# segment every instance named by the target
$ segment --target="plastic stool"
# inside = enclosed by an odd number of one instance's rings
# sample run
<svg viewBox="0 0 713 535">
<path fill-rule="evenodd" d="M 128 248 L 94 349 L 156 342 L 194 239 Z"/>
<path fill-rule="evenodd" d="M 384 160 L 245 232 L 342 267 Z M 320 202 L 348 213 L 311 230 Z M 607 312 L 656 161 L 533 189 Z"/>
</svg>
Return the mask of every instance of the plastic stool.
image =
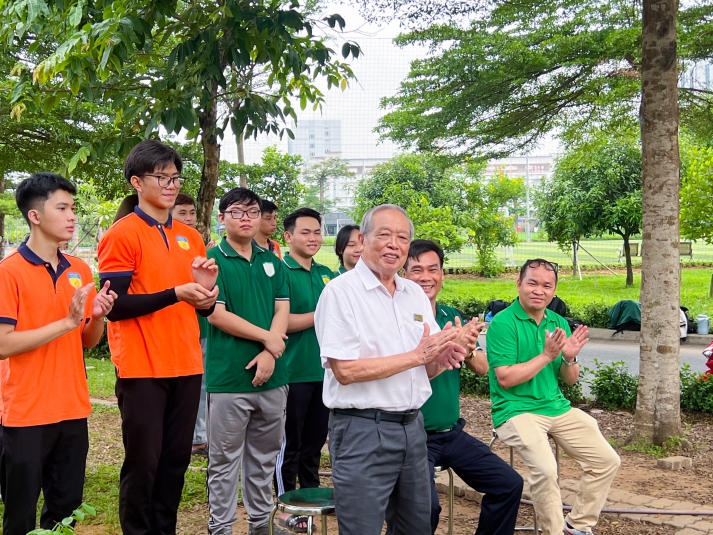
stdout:
<svg viewBox="0 0 713 535">
<path fill-rule="evenodd" d="M 448 491 L 448 535 L 453 535 L 454 505 L 454 476 L 452 471 L 450 467 L 442 466 L 434 466 L 434 472 L 447 471 L 448 475 L 449 482 Z"/>
<path fill-rule="evenodd" d="M 333 492 L 333 488 L 325 487 L 316 487 L 314 488 L 302 488 L 286 492 L 278 497 L 275 505 L 269 517 L 268 526 L 268 534 L 273 535 L 274 529 L 274 517 L 278 511 L 284 512 L 292 515 L 307 516 L 307 534 L 312 535 L 313 531 L 313 517 L 318 515 L 321 516 L 321 531 L 322 535 L 327 535 L 327 515 L 334 514 L 335 510 Z"/>
<path fill-rule="evenodd" d="M 559 483 L 560 472 L 559 461 L 560 452 L 558 443 L 554 439 L 548 432 L 548 438 L 554 442 L 555 448 L 555 457 L 557 472 L 557 482 Z M 537 534 L 539 533 L 536 514 L 533 513 L 534 522 L 532 527 L 528 526 L 516 526 L 514 531 L 532 531 Z M 492 437 L 489 443 L 489 448 L 492 450 L 495 441 L 499 438 L 495 429 L 492 429 Z M 514 448 L 509 445 L 509 452 L 510 458 L 509 463 L 512 468 L 514 465 Z"/>
</svg>

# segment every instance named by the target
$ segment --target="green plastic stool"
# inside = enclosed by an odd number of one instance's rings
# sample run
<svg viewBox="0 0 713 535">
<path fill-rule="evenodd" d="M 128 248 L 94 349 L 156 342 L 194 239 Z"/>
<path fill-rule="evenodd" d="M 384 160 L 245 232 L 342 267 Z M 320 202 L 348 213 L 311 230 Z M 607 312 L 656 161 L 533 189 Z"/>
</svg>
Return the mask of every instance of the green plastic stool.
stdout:
<svg viewBox="0 0 713 535">
<path fill-rule="evenodd" d="M 270 515 L 268 525 L 268 531 L 269 535 L 273 535 L 274 525 L 274 518 L 278 511 L 284 512 L 291 515 L 306 516 L 308 520 L 307 523 L 307 535 L 313 535 L 313 517 L 319 515 L 321 518 L 321 531 L 322 535 L 327 535 L 327 515 L 334 514 L 335 510 L 333 488 L 323 487 L 298 489 L 286 492 L 278 497 L 275 505 Z"/>
</svg>

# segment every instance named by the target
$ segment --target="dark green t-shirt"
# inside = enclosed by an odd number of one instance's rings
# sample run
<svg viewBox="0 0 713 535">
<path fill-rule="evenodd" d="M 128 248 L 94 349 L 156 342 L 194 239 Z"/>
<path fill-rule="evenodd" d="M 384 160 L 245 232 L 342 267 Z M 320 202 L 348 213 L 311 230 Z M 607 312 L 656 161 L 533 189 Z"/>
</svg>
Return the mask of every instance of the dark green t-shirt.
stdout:
<svg viewBox="0 0 713 535">
<path fill-rule="evenodd" d="M 446 370 L 431 380 L 432 395 L 421 408 L 424 420 L 424 426 L 427 431 L 436 431 L 451 428 L 455 426 L 460 416 L 460 369 L 455 368 L 451 370 Z M 436 321 L 442 329 L 449 321 L 453 323 L 456 317 L 461 317 L 459 312 L 454 308 L 436 303 Z"/>
<path fill-rule="evenodd" d="M 265 249 L 253 244 L 251 258 L 247 259 L 239 255 L 224 238 L 219 245 L 208 251 L 208 257 L 215 259 L 219 269 L 217 284 L 220 291 L 216 302 L 225 304 L 226 310 L 261 328 L 269 330 L 275 313 L 275 301 L 289 300 L 289 291 L 285 269 L 280 259 Z M 276 359 L 274 372 L 266 383 L 258 387 L 251 385 L 256 369 L 245 370 L 245 366 L 264 348 L 260 342 L 235 337 L 211 325 L 208 332 L 206 363 L 206 392 L 241 393 L 267 390 L 287 384 L 287 366 L 284 358 Z"/>
<path fill-rule="evenodd" d="M 491 322 L 486 335 L 486 344 L 489 367 L 489 380 L 493 423 L 496 428 L 514 416 L 524 413 L 532 413 L 547 416 L 558 416 L 570 409 L 571 405 L 561 392 L 558 381 L 562 355 L 558 356 L 531 379 L 518 385 L 505 389 L 498 382 L 494 371 L 497 367 L 526 362 L 543 352 L 547 332 L 551 332 L 559 326 L 569 335 L 571 331 L 565 318 L 548 309 L 545 310 L 545 315 L 539 326 L 523 309 L 517 299 L 510 306 L 496 315 Z"/>
<path fill-rule="evenodd" d="M 326 284 L 335 276 L 333 272 L 325 266 L 313 261 L 310 270 L 305 269 L 287 253 L 283 259 L 289 287 L 290 303 L 290 313 L 295 314 L 314 312 L 320 295 Z M 282 358 L 286 361 L 288 372 L 288 382 L 294 383 L 322 381 L 324 376 L 324 370 L 321 364 L 320 352 L 315 330 L 313 326 L 301 331 L 289 333 L 285 352 Z"/>
</svg>

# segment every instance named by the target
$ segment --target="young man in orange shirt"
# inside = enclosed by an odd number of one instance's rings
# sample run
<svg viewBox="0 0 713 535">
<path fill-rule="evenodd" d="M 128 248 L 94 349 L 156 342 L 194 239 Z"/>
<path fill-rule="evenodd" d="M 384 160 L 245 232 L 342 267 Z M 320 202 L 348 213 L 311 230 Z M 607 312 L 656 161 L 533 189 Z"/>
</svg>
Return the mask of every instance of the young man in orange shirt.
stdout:
<svg viewBox="0 0 713 535">
<path fill-rule="evenodd" d="M 16 191 L 17 205 L 30 227 L 30 237 L 11 255 L 0 263 L 0 364 L 1 417 L 4 448 L 0 468 L 0 485 L 5 505 L 2 532 L 6 535 L 23 535 L 34 529 L 39 492 L 43 492 L 44 504 L 39 522 L 42 528 L 51 529 L 81 504 L 88 447 L 87 418 L 91 410 L 82 348 L 95 346 L 103 334 L 105 314 L 111 309 L 116 295 L 106 283 L 97 295 L 91 270 L 81 259 L 59 252 L 59 245 L 72 237 L 77 220 L 74 210 L 75 186 L 64 178 L 52 173 L 36 173 L 19 184 Z"/>
<path fill-rule="evenodd" d="M 113 362 L 117 369 L 116 393 L 122 418 L 122 429 L 125 457 L 120 476 L 119 516 L 123 534 L 174 534 L 185 471 L 190 461 L 192 437 L 197 410 L 203 369 L 196 312 L 207 316 L 212 310 L 219 290 L 215 286 L 217 271 L 214 261 L 205 258 L 205 247 L 197 231 L 173 219 L 170 214 L 182 183 L 180 156 L 172 149 L 152 139 L 135 145 L 125 161 L 124 175 L 138 194 L 138 205 L 133 212 L 120 220 L 105 233 L 98 247 L 100 278 L 110 281 L 118 296 L 114 309 L 109 315 L 108 338 Z"/>
</svg>

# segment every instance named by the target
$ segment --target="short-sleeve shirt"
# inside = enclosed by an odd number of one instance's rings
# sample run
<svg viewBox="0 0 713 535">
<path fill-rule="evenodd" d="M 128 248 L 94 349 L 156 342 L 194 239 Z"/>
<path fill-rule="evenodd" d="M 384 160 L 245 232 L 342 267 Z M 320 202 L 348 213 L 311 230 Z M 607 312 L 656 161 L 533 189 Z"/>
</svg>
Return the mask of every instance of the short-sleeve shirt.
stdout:
<svg viewBox="0 0 713 535">
<path fill-rule="evenodd" d="M 83 355 L 82 332 L 87 320 L 91 317 L 91 309 L 96 292 L 93 288 L 88 295 L 85 307 L 85 321 L 73 330 L 35 349 L 13 355 L 0 361 L 0 394 L 2 398 L 1 425 L 11 427 L 23 427 L 56 423 L 67 420 L 87 418 L 91 411 Z M 14 325 L 16 332 L 39 328 L 67 316 L 75 290 L 95 281 L 87 263 L 71 255 L 59 253 L 59 263 L 56 271 L 23 243 L 16 252 L 0 262 L 0 323 Z"/>
<path fill-rule="evenodd" d="M 273 254 L 253 242 L 251 258 L 246 258 L 236 252 L 224 237 L 219 245 L 208 251 L 209 258 L 214 258 L 219 268 L 217 284 L 219 288 L 217 303 L 223 304 L 228 311 L 259 327 L 269 330 L 274 318 L 276 301 L 289 301 L 289 289 L 282 261 Z M 245 366 L 265 348 L 261 342 L 235 337 L 210 324 L 208 332 L 206 358 L 206 392 L 243 393 L 268 390 L 288 384 L 287 367 L 284 357 L 276 359 L 274 373 L 262 386 L 252 386 L 256 368 L 246 370 Z"/>
<path fill-rule="evenodd" d="M 98 246 L 99 268 L 102 277 L 131 276 L 128 294 L 153 294 L 193 281 L 192 262 L 195 257 L 206 255 L 205 246 L 198 231 L 170 217 L 164 225 L 154 219 L 137 207 L 134 212 L 119 220 L 106 231 Z M 201 374 L 203 370 L 198 327 L 195 308 L 184 302 L 179 302 L 154 312 L 135 317 L 109 322 L 107 330 L 111 356 L 121 378 L 165 378 Z"/>
<path fill-rule="evenodd" d="M 334 277 L 334 273 L 327 267 L 312 260 L 310 270 L 304 269 L 288 252 L 283 258 L 286 273 L 289 286 L 290 306 L 290 313 L 299 314 L 311 312 L 315 310 L 319 297 L 326 284 Z M 314 326 L 303 330 L 289 333 L 285 351 L 282 357 L 286 362 L 288 371 L 289 383 L 296 383 L 322 381 L 324 376 L 324 370 L 321 364 L 319 347 Z"/>
<path fill-rule="evenodd" d="M 435 431 L 449 429 L 455 426 L 460 416 L 460 375 L 461 369 L 455 368 L 451 370 L 445 370 L 431 380 L 432 395 L 421 408 L 424 419 L 424 426 L 427 431 Z M 449 306 L 436 303 L 436 321 L 441 329 L 449 322 L 454 323 L 456 317 L 463 319 L 457 309 Z"/>
<path fill-rule="evenodd" d="M 532 413 L 547 416 L 558 416 L 570 409 L 571 405 L 562 393 L 558 383 L 561 355 L 544 367 L 537 375 L 525 382 L 506 389 L 500 386 L 495 375 L 495 368 L 529 361 L 543 351 L 547 333 L 560 326 L 569 336 L 570 330 L 565 318 L 548 309 L 545 310 L 545 315 L 539 325 L 524 310 L 517 299 L 510 306 L 493 317 L 486 335 L 493 423 L 496 428 L 514 416 L 524 413 Z"/>
<path fill-rule="evenodd" d="M 424 323 L 429 323 L 431 334 L 440 330 L 433 316 L 431 304 L 422 288 L 412 281 L 395 276 L 396 290 L 392 296 L 361 258 L 355 268 L 331 281 L 322 292 L 315 313 L 315 326 L 325 373 L 323 393 L 324 405 L 330 408 L 371 408 L 385 410 L 400 411 L 420 408 L 432 392 L 424 365 L 415 367 L 386 378 L 343 385 L 338 382 L 329 366 L 329 359 L 350 360 L 396 355 L 415 349 L 423 336 Z"/>
</svg>

